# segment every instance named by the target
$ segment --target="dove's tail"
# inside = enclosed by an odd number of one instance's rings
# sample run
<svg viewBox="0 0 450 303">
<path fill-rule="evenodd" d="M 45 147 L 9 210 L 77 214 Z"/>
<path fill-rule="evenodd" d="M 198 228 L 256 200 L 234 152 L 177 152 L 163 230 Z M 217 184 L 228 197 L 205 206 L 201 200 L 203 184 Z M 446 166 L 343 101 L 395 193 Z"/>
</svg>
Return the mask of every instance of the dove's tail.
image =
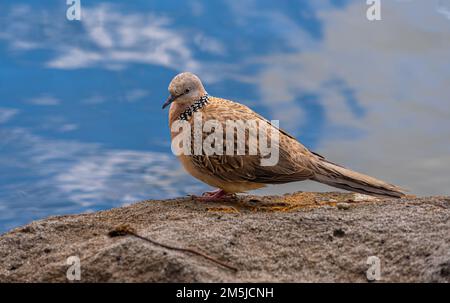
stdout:
<svg viewBox="0 0 450 303">
<path fill-rule="evenodd" d="M 404 190 L 399 187 L 360 173 L 350 170 L 328 161 L 322 158 L 320 158 L 318 162 L 316 175 L 313 180 L 338 188 L 346 190 L 360 193 L 375 196 L 400 198 L 405 196 Z"/>
</svg>

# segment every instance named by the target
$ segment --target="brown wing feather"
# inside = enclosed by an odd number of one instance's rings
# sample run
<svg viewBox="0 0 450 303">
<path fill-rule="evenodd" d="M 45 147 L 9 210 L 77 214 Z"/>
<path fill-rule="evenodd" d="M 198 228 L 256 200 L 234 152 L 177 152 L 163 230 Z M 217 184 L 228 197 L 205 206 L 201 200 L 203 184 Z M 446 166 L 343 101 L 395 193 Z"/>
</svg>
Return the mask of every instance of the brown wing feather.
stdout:
<svg viewBox="0 0 450 303">
<path fill-rule="evenodd" d="M 310 152 L 294 138 L 280 129 L 279 138 L 279 160 L 276 166 L 260 166 L 262 156 L 258 151 L 258 155 L 249 155 L 249 151 L 248 140 L 246 140 L 245 155 L 197 155 L 191 156 L 192 162 L 203 173 L 212 175 L 228 182 L 235 182 L 246 181 L 258 183 L 267 183 L 274 184 L 305 180 L 314 177 L 312 163 L 306 160 L 308 157 L 298 157 L 302 154 L 309 156 Z M 258 120 L 258 123 L 266 123 L 269 127 L 270 122 L 254 112 L 246 106 L 227 100 L 212 97 L 211 103 L 202 111 L 203 121 L 213 119 L 221 122 L 225 131 L 225 122 L 228 120 Z M 203 132 L 203 138 L 206 138 L 209 134 Z M 248 139 L 249 133 L 247 130 L 246 137 Z"/>
</svg>

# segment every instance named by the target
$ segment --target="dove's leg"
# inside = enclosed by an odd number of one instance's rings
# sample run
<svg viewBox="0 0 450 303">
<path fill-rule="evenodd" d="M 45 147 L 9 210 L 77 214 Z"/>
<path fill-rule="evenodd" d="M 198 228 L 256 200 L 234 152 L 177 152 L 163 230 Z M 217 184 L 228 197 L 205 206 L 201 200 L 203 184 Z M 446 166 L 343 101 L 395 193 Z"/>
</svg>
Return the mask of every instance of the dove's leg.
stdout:
<svg viewBox="0 0 450 303">
<path fill-rule="evenodd" d="M 202 196 L 203 197 L 210 197 L 214 195 L 218 194 L 222 191 L 224 190 L 217 188 L 219 189 L 217 189 L 213 191 L 208 191 L 203 193 Z"/>
<path fill-rule="evenodd" d="M 221 189 L 216 189 L 218 190 L 203 193 L 203 195 L 199 197 L 195 196 L 192 197 L 196 199 L 201 201 L 206 202 L 222 201 L 225 199 L 234 197 L 234 195 L 232 194 L 230 194 Z"/>
</svg>

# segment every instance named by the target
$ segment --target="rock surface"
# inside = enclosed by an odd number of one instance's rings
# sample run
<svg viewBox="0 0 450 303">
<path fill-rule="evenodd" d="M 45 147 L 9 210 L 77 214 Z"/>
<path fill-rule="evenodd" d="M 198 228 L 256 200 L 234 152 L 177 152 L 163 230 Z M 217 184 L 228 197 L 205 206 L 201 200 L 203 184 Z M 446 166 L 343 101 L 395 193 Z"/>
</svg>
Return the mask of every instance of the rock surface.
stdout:
<svg viewBox="0 0 450 303">
<path fill-rule="evenodd" d="M 0 236 L 0 281 L 49 282 L 67 282 L 67 257 L 79 256 L 81 265 L 81 282 L 119 281 L 125 282 L 297 282 L 338 281 L 365 282 L 368 256 L 377 256 L 381 261 L 381 281 L 390 282 L 430 281 L 450 282 L 450 197 L 408 198 L 397 200 L 375 199 L 360 195 L 336 193 L 298 193 L 290 195 L 263 197 L 243 196 L 233 201 L 206 203 L 184 198 L 161 201 L 144 201 L 129 206 L 88 214 L 52 217 L 17 228 Z M 169 245 L 195 249 L 238 269 L 234 271 L 195 254 L 165 248 L 131 235 L 111 237 L 107 234 L 121 224 L 134 229 L 138 235 Z"/>
</svg>

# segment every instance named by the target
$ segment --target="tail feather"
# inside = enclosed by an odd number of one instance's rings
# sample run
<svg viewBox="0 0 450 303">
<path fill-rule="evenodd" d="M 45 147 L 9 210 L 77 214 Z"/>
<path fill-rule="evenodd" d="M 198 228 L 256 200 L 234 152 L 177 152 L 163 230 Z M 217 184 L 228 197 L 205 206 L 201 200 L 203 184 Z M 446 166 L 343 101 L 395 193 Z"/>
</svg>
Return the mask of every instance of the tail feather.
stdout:
<svg viewBox="0 0 450 303">
<path fill-rule="evenodd" d="M 313 180 L 335 187 L 346 190 L 374 196 L 400 198 L 405 196 L 404 190 L 399 187 L 360 173 L 348 169 L 323 159 L 319 159 L 316 175 Z"/>
</svg>

